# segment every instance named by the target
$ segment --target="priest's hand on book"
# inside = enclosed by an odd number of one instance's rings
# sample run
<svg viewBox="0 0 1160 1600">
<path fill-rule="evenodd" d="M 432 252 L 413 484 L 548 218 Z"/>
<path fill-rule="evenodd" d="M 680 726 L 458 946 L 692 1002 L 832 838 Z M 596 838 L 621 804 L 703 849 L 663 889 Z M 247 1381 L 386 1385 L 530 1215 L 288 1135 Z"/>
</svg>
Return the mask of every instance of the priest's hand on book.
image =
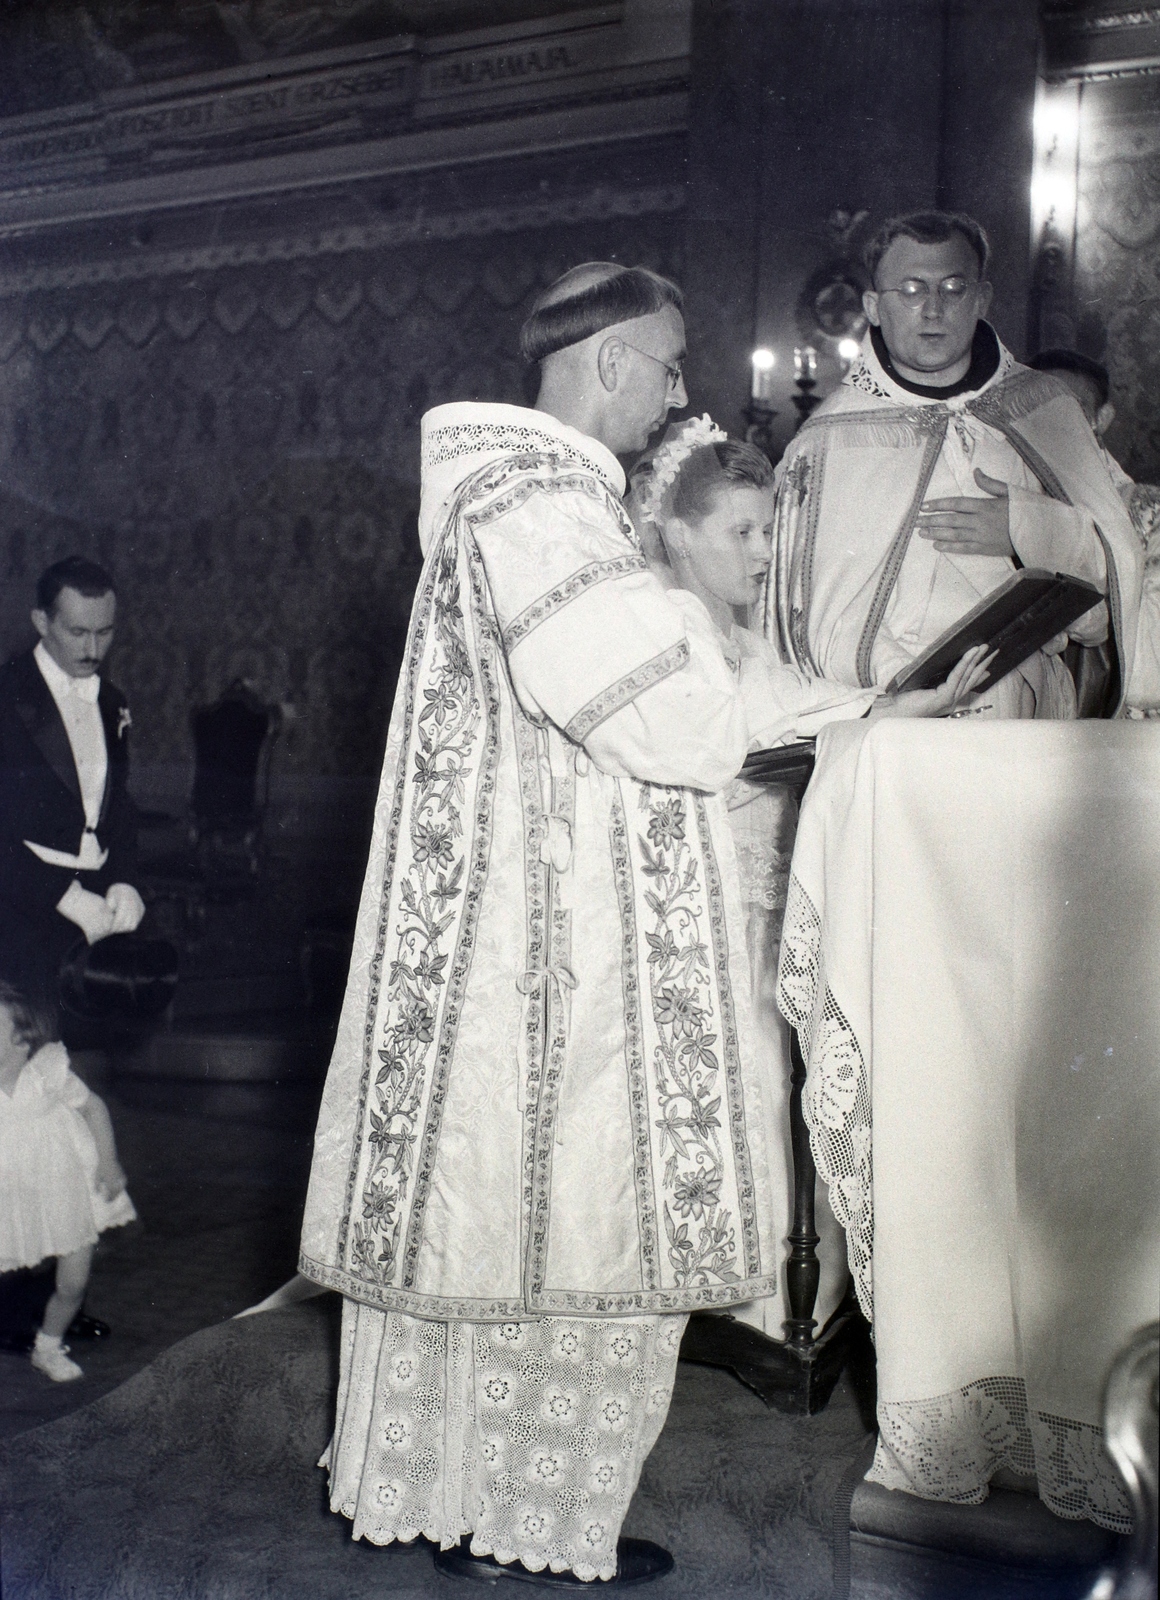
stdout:
<svg viewBox="0 0 1160 1600">
<path fill-rule="evenodd" d="M 904 691 L 893 695 L 887 694 L 874 704 L 868 714 L 869 719 L 885 717 L 939 717 L 955 714 L 983 683 L 996 653 L 984 643 L 967 649 L 942 685 L 931 689 Z"/>
</svg>

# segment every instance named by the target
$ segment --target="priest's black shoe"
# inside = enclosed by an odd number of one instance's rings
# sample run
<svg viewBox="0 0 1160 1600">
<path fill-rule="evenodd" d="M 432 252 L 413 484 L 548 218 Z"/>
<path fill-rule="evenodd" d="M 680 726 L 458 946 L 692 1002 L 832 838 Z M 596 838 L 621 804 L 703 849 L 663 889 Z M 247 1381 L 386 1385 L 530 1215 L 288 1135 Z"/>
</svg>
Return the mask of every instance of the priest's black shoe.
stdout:
<svg viewBox="0 0 1160 1600">
<path fill-rule="evenodd" d="M 65 1337 L 69 1339 L 94 1340 L 105 1339 L 111 1335 L 112 1330 L 109 1324 L 80 1310 L 68 1326 Z"/>
<path fill-rule="evenodd" d="M 612 1587 L 626 1587 L 646 1583 L 663 1576 L 674 1568 L 673 1557 L 665 1550 L 651 1541 L 622 1537 L 617 1544 L 617 1573 L 614 1579 L 593 1583 L 585 1582 L 570 1571 L 555 1573 L 546 1568 L 534 1573 L 518 1562 L 503 1564 L 491 1556 L 477 1556 L 470 1553 L 470 1536 L 465 1536 L 457 1547 L 437 1552 L 434 1558 L 435 1568 L 446 1575 L 490 1582 L 523 1582 L 542 1586 L 585 1590 L 594 1595 Z"/>
<path fill-rule="evenodd" d="M 35 1343 L 35 1333 L 30 1331 L 26 1332 L 2 1331 L 0 1335 L 0 1350 L 13 1353 L 26 1354 L 30 1353 Z"/>
</svg>

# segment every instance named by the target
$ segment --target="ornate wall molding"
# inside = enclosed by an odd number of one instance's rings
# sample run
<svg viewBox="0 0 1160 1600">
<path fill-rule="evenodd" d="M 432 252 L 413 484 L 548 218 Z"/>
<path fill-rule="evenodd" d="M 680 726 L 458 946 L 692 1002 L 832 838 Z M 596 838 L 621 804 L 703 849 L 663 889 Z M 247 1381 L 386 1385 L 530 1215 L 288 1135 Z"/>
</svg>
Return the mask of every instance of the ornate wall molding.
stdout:
<svg viewBox="0 0 1160 1600">
<path fill-rule="evenodd" d="M 118 286 L 86 282 L 0 301 L 0 658 L 27 642 L 31 585 L 47 563 L 78 549 L 110 565 L 123 598 L 112 675 L 133 703 L 135 772 L 150 794 L 148 769 L 189 770 L 189 707 L 211 700 L 238 676 L 299 713 L 278 752 L 284 778 L 375 770 L 420 558 L 416 538 L 419 417 L 432 405 L 468 397 L 526 404 L 525 367 L 518 357 L 518 332 L 536 294 L 569 263 L 586 258 L 637 260 L 680 280 L 684 224 L 678 211 L 591 217 L 591 207 L 524 230 L 373 245 L 344 255 L 285 261 L 266 257 Z M 658 182 L 651 168 L 641 172 L 642 189 Z"/>
<path fill-rule="evenodd" d="M 336 184 L 372 176 L 679 131 L 686 127 L 690 0 L 673 0 L 661 24 L 640 26 L 638 0 L 629 0 L 523 24 L 421 40 L 408 36 L 103 93 L 82 104 L 0 120 L 0 236 L 16 236 L 64 223 Z"/>
<path fill-rule="evenodd" d="M 1097 35 L 1117 30 L 1132 29 L 1160 24 L 1160 6 L 1132 11 L 1093 15 L 1081 15 L 1074 17 L 1070 24 L 1072 33 Z"/>
<path fill-rule="evenodd" d="M 1160 7 L 1152 6 L 1125 11 L 1103 10 L 1079 11 L 1044 8 L 1045 74 L 1050 82 L 1068 78 L 1102 81 L 1154 75 L 1160 71 Z"/>
<path fill-rule="evenodd" d="M 437 213 L 418 207 L 380 222 L 339 226 L 314 232 L 299 230 L 279 236 L 169 250 L 143 250 L 102 260 L 81 260 L 0 272 L 0 299 L 34 292 L 155 279 L 254 264 L 296 261 L 427 241 L 505 234 L 540 227 L 677 212 L 684 208 L 686 196 L 683 182 L 630 188 L 597 187 L 589 192 Z"/>
</svg>

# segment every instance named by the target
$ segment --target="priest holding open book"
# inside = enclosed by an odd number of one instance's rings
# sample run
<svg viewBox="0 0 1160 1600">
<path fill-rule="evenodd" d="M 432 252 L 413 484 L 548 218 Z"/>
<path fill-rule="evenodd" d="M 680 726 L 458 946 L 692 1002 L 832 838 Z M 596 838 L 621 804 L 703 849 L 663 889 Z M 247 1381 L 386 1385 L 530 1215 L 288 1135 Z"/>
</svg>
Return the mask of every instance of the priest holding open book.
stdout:
<svg viewBox="0 0 1160 1600">
<path fill-rule="evenodd" d="M 1141 548 L 1079 403 L 1058 379 L 1020 366 L 984 319 L 991 300 L 986 234 L 969 216 L 924 211 L 888 221 L 866 250 L 872 285 L 863 298 L 871 327 L 844 382 L 803 425 L 780 467 L 774 570 L 767 591 L 766 630 L 788 660 L 812 675 L 864 687 L 894 685 L 926 651 L 1022 569 L 1083 579 L 1101 599 L 973 699 L 970 710 L 989 717 L 1066 719 L 1076 716 L 1075 685 L 1061 655 L 1069 640 L 1092 647 L 1112 638 L 1115 666 L 1103 709 L 1110 716 L 1123 701 L 1134 649 L 1142 564 Z"/>
</svg>

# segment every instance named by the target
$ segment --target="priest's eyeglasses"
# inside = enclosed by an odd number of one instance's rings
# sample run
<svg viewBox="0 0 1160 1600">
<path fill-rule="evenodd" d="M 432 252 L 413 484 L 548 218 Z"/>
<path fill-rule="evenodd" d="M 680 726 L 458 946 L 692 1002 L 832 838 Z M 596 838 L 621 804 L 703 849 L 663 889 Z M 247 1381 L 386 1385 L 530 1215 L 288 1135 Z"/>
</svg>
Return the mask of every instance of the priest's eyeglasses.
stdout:
<svg viewBox="0 0 1160 1600">
<path fill-rule="evenodd" d="M 953 305 L 963 301 L 969 292 L 978 287 L 979 280 L 969 280 L 960 275 L 952 275 L 933 285 L 915 278 L 906 279 L 899 285 L 891 288 L 877 290 L 879 294 L 897 294 L 908 307 L 924 306 L 932 293 L 940 305 L 947 304 Z"/>
<path fill-rule="evenodd" d="M 656 356 L 633 345 L 621 336 L 620 341 L 630 349 L 661 366 L 665 369 L 670 391 L 674 391 L 681 385 L 683 373 L 683 359 L 672 363 L 667 362 Z"/>
</svg>

